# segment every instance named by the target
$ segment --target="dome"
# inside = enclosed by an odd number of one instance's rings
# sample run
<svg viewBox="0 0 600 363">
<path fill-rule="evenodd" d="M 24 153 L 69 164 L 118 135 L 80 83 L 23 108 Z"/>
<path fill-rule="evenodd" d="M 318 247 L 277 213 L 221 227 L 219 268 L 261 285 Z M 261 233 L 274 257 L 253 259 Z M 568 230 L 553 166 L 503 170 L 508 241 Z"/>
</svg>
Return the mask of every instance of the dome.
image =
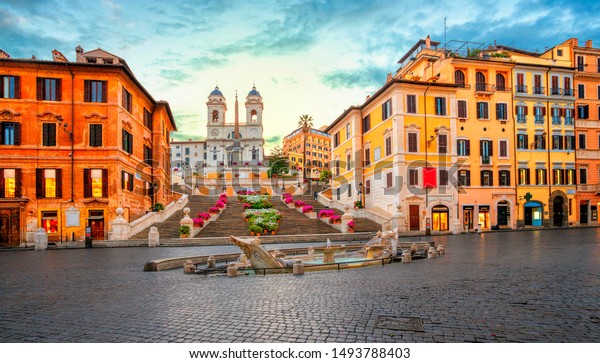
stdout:
<svg viewBox="0 0 600 363">
<path fill-rule="evenodd" d="M 219 89 L 217 85 L 214 90 L 210 93 L 209 97 L 215 96 L 224 97 L 222 93 Z"/>
<path fill-rule="evenodd" d="M 247 97 L 255 96 L 257 97 L 261 97 L 259 92 L 257 91 L 255 86 L 253 86 L 252 90 L 249 92 Z"/>
</svg>

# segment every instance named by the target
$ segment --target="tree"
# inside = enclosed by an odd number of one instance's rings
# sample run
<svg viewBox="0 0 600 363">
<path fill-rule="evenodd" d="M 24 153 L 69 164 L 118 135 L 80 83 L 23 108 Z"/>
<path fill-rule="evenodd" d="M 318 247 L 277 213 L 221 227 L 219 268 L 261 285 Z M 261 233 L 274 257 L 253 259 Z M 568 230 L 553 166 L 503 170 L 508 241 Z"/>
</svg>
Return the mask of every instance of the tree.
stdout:
<svg viewBox="0 0 600 363">
<path fill-rule="evenodd" d="M 321 181 L 325 181 L 331 179 L 332 174 L 330 170 L 324 169 L 326 170 L 322 170 L 320 174 L 320 179 Z"/>
<path fill-rule="evenodd" d="M 305 128 L 309 129 L 312 128 L 313 124 L 313 118 L 307 114 L 304 114 L 300 116 L 298 123 L 298 128 Z"/>
<path fill-rule="evenodd" d="M 281 175 L 289 173 L 289 163 L 287 155 L 283 151 L 281 147 L 278 145 L 272 149 L 267 166 L 267 174 L 269 178 L 273 177 L 275 175 Z"/>
</svg>

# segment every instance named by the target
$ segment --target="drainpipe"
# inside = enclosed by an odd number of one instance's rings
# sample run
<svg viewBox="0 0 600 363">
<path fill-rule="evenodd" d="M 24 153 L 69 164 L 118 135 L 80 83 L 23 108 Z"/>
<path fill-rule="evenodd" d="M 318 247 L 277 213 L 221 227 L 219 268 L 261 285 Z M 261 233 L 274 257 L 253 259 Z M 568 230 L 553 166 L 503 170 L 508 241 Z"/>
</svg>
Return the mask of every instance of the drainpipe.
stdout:
<svg viewBox="0 0 600 363">
<path fill-rule="evenodd" d="M 74 104 L 74 74 L 69 66 L 68 62 L 64 63 L 71 75 L 71 130 L 69 136 L 70 136 L 71 150 L 70 154 L 71 160 L 71 184 L 70 182 L 71 188 L 71 202 L 74 203 L 74 123 L 75 119 Z"/>
<path fill-rule="evenodd" d="M 424 92 L 424 117 L 425 139 L 425 167 L 428 167 L 428 140 L 427 117 L 427 93 L 432 83 L 428 83 L 426 90 Z M 431 228 L 427 226 L 428 204 L 429 206 L 428 197 L 428 189 L 430 188 L 425 188 L 426 196 L 425 202 L 426 218 L 426 235 L 431 235 Z"/>
<path fill-rule="evenodd" d="M 547 153 L 548 171 L 552 171 L 551 164 L 551 147 L 550 142 L 551 138 L 550 119 L 550 102 L 547 98 L 546 103 L 546 112 L 548 120 L 546 129 L 547 139 L 546 148 L 547 146 Z M 551 198 L 552 192 L 552 186 L 549 173 L 548 175 L 547 173 L 548 193 L 549 193 L 548 208 L 550 207 Z M 548 69 L 546 72 L 546 83 L 549 90 L 549 73 L 552 67 L 548 67 Z M 548 210 L 548 214 L 550 217 L 550 210 Z M 553 213 L 552 215 L 552 222 L 554 219 Z M 568 204 L 568 199 L 567 202 Z"/>
</svg>

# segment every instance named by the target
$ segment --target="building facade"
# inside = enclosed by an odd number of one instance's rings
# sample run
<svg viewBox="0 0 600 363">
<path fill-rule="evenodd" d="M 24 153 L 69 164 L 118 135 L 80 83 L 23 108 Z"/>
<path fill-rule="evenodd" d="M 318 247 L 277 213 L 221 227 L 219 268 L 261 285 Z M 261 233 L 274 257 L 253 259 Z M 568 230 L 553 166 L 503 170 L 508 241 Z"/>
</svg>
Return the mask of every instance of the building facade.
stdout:
<svg viewBox="0 0 600 363">
<path fill-rule="evenodd" d="M 319 180 L 322 170 L 329 170 L 329 161 L 331 153 L 331 136 L 327 133 L 317 129 L 311 128 L 298 128 L 283 138 L 283 153 L 288 156 L 291 175 L 296 174 L 300 177 L 315 180 Z"/>
<path fill-rule="evenodd" d="M 51 242 L 82 240 L 87 232 L 95 239 L 106 239 L 118 207 L 124 208 L 124 218 L 130 222 L 142 216 L 156 203 L 166 204 L 171 201 L 170 182 L 169 132 L 177 129 L 168 102 L 155 100 L 139 82 L 123 59 L 99 49 L 87 53 L 77 46 L 75 62 L 69 62 L 59 51 L 53 51 L 53 60 L 13 59 L 3 52 L 0 58 L 0 125 L 2 129 L 0 143 L 0 244 L 11 246 L 23 245 L 33 241 L 33 235 L 38 228 L 45 228 Z"/>
</svg>

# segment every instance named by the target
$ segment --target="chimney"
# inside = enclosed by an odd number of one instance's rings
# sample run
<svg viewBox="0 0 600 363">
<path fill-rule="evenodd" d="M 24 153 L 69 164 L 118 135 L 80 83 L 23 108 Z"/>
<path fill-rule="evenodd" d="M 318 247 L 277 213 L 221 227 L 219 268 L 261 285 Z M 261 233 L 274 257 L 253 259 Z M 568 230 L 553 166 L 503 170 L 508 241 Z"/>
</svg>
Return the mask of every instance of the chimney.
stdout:
<svg viewBox="0 0 600 363">
<path fill-rule="evenodd" d="M 83 58 L 84 49 L 79 45 L 78 45 L 75 50 L 76 52 L 76 62 L 80 63 L 83 62 L 84 62 L 84 56 Z"/>
<path fill-rule="evenodd" d="M 429 49 L 431 45 L 431 43 L 430 36 L 428 35 L 425 40 L 426 48 Z"/>
<path fill-rule="evenodd" d="M 585 43 L 585 47 L 588 48 L 593 48 L 592 44 L 592 40 L 587 40 Z"/>
<path fill-rule="evenodd" d="M 571 38 L 571 42 L 573 47 L 577 47 L 578 45 L 578 39 L 576 38 Z"/>
</svg>

